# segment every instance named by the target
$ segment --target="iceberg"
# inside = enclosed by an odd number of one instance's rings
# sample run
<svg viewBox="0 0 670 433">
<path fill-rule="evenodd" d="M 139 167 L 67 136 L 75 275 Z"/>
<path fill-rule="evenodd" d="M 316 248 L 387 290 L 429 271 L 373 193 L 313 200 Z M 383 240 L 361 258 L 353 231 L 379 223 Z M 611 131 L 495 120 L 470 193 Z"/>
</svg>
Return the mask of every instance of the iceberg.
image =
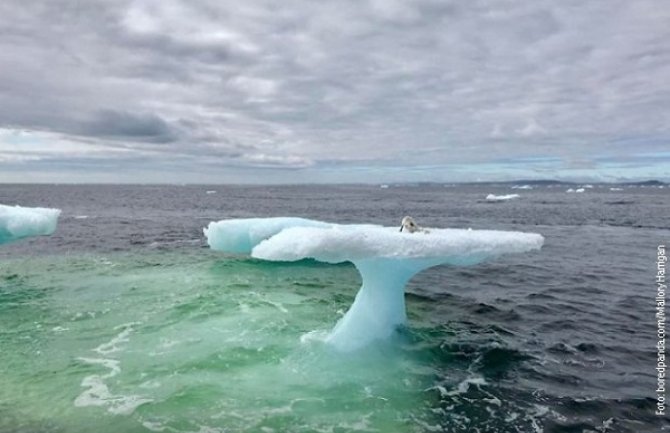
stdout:
<svg viewBox="0 0 670 433">
<path fill-rule="evenodd" d="M 330 263 L 352 262 L 362 276 L 362 285 L 352 305 L 324 340 L 340 350 L 348 351 L 360 348 L 376 340 L 386 339 L 407 322 L 404 295 L 405 284 L 418 272 L 437 265 L 469 266 L 509 253 L 522 253 L 540 249 L 544 240 L 542 236 L 534 233 L 457 229 L 431 229 L 427 232 L 409 233 L 399 232 L 397 227 L 386 227 L 375 225 L 341 225 L 299 218 L 257 218 L 225 220 L 211 223 L 204 231 L 211 249 L 235 253 L 246 253 L 256 258 L 272 261 L 293 261 L 309 259 Z"/>
<path fill-rule="evenodd" d="M 11 242 L 23 238 L 41 235 L 50 235 L 55 231 L 61 210 L 48 208 L 34 208 L 15 206 L 0 205 L 0 244 Z"/>
<path fill-rule="evenodd" d="M 521 196 L 518 194 L 500 195 L 488 194 L 486 198 L 487 201 L 505 201 L 513 199 L 518 198 Z"/>
</svg>

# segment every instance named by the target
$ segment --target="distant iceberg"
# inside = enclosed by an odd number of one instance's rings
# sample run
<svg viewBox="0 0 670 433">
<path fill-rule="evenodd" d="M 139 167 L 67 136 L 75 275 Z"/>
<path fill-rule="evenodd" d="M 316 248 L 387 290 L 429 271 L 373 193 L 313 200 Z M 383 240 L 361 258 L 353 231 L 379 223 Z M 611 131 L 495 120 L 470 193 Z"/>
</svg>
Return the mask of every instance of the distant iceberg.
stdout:
<svg viewBox="0 0 670 433">
<path fill-rule="evenodd" d="M 533 189 L 531 185 L 515 185 L 511 187 L 513 188 L 511 189 L 516 189 L 529 190 Z"/>
<path fill-rule="evenodd" d="M 42 235 L 50 235 L 55 231 L 61 210 L 48 208 L 31 208 L 25 207 L 0 205 L 0 244 L 3 244 L 27 237 Z"/>
<path fill-rule="evenodd" d="M 509 253 L 522 253 L 540 249 L 544 240 L 541 235 L 532 233 L 455 229 L 430 229 L 429 233 L 400 233 L 397 227 L 385 227 L 374 225 L 342 225 L 298 218 L 258 218 L 225 220 L 211 223 L 204 231 L 211 249 L 229 252 L 246 253 L 256 258 L 274 261 L 295 261 L 309 258 L 328 263 L 352 262 L 361 274 L 362 286 L 349 310 L 329 334 L 326 341 L 342 351 L 355 350 L 375 340 L 389 338 L 397 327 L 406 323 L 404 287 L 415 274 L 425 269 L 442 264 L 457 266 L 473 265 Z"/>
<path fill-rule="evenodd" d="M 521 196 L 519 194 L 499 195 L 490 194 L 486 196 L 486 200 L 489 201 L 505 201 L 518 198 Z"/>
</svg>

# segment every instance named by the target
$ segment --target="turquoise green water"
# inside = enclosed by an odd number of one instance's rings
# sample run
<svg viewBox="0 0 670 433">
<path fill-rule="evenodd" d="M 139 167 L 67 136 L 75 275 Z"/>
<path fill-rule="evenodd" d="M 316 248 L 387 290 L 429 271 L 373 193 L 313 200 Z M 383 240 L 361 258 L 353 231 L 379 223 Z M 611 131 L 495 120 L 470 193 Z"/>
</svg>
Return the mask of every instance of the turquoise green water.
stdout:
<svg viewBox="0 0 670 433">
<path fill-rule="evenodd" d="M 435 422 L 433 409 L 438 397 L 432 386 L 436 375 L 429 356 L 408 334 L 397 341 L 375 346 L 358 353 L 341 355 L 319 341 L 351 303 L 360 283 L 358 273 L 349 265 L 333 266 L 307 262 L 277 264 L 222 256 L 205 250 L 95 256 L 34 257 L 4 262 L 0 265 L 0 414 L 0 431 L 120 432 L 163 431 L 184 432 L 255 431 L 262 432 L 423 431 Z M 408 306 L 415 328 L 422 327 L 411 301 Z"/>
</svg>

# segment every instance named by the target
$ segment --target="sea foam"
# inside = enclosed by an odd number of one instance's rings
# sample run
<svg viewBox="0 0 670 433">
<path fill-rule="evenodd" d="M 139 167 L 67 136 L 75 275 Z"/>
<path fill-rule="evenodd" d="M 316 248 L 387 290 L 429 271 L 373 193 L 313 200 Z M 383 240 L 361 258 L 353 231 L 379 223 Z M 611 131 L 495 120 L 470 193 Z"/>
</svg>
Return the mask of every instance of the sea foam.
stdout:
<svg viewBox="0 0 670 433">
<path fill-rule="evenodd" d="M 41 235 L 50 235 L 55 231 L 61 210 L 48 208 L 31 208 L 25 207 L 0 205 L 0 244 L 11 242 L 23 238 Z"/>
<path fill-rule="evenodd" d="M 540 234 L 502 231 L 451 229 L 431 229 L 427 232 L 411 233 L 398 232 L 398 228 L 372 225 L 340 225 L 298 218 L 259 218 L 255 219 L 237 219 L 212 222 L 204 231 L 211 249 L 236 253 L 245 253 L 260 259 L 275 261 L 293 261 L 309 259 L 330 263 L 352 262 L 361 274 L 362 285 L 351 307 L 325 339 L 340 350 L 355 350 L 375 340 L 389 338 L 399 326 L 407 323 L 403 287 L 418 272 L 437 265 L 468 266 L 509 253 L 521 253 L 540 249 L 544 240 Z"/>
</svg>

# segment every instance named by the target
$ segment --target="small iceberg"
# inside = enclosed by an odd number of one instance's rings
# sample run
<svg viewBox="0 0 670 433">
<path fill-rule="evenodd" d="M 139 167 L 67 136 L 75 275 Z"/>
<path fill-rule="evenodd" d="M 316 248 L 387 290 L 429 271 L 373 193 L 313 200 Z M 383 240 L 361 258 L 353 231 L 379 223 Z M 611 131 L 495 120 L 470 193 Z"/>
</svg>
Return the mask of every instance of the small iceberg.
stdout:
<svg viewBox="0 0 670 433">
<path fill-rule="evenodd" d="M 513 189 L 529 190 L 533 189 L 531 185 L 527 185 L 528 184 L 524 185 L 516 185 L 512 186 L 512 190 Z"/>
<path fill-rule="evenodd" d="M 496 201 L 494 202 L 501 201 L 507 201 L 513 199 L 519 198 L 520 196 L 519 194 L 499 195 L 490 194 L 486 196 L 486 200 L 489 201 Z"/>
<path fill-rule="evenodd" d="M 31 208 L 25 207 L 0 205 L 0 244 L 8 243 L 23 238 L 42 235 L 50 235 L 55 231 L 61 210 L 48 208 Z"/>
<path fill-rule="evenodd" d="M 612 187 L 608 189 L 611 191 L 622 191 L 623 189 L 624 188 Z"/>
<path fill-rule="evenodd" d="M 568 193 L 582 193 L 586 190 L 584 188 L 580 188 L 576 189 L 569 188 L 569 189 L 565 191 Z"/>
<path fill-rule="evenodd" d="M 541 235 L 533 233 L 460 229 L 435 229 L 414 233 L 399 232 L 397 227 L 386 227 L 375 225 L 341 225 L 299 218 L 256 218 L 225 220 L 211 223 L 203 230 L 211 249 L 227 252 L 249 254 L 253 257 L 271 261 L 294 261 L 309 259 L 330 263 L 352 262 L 362 276 L 362 285 L 352 305 L 326 338 L 326 342 L 343 351 L 355 350 L 377 340 L 388 338 L 407 321 L 404 293 L 405 284 L 418 272 L 438 265 L 467 266 L 493 259 L 503 254 L 527 252 L 540 249 L 545 239 Z"/>
</svg>

